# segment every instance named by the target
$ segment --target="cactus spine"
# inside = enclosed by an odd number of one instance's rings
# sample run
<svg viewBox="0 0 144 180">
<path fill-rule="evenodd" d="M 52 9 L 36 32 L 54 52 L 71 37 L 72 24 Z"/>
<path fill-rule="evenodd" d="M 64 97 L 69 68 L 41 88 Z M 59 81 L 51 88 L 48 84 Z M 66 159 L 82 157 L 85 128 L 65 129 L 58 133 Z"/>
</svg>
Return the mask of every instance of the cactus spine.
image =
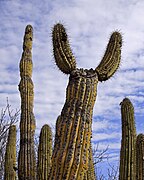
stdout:
<svg viewBox="0 0 144 180">
<path fill-rule="evenodd" d="M 38 180 L 48 180 L 48 178 L 51 166 L 52 149 L 52 134 L 51 129 L 48 125 L 44 125 L 41 130 L 39 141 L 38 153 L 38 157 L 37 170 Z"/>
<path fill-rule="evenodd" d="M 5 165 L 4 180 L 15 180 L 16 178 L 16 126 L 14 125 L 12 125 L 9 130 L 8 138 L 6 147 L 5 160 Z"/>
<path fill-rule="evenodd" d="M 77 69 L 75 59 L 72 54 L 67 37 L 65 29 L 62 24 L 58 24 L 54 26 L 53 33 L 53 47 L 56 64 L 63 73 L 70 74 L 69 81 L 66 94 L 66 101 L 57 122 L 58 126 L 55 138 L 55 142 L 54 149 L 52 157 L 52 167 L 50 175 L 50 180 L 63 180 L 61 179 L 69 180 L 73 180 L 75 179 L 80 180 L 84 179 L 84 176 L 88 169 L 89 155 L 91 135 L 92 130 L 91 129 L 92 120 L 93 108 L 95 102 L 97 91 L 97 85 L 98 81 L 104 81 L 110 78 L 118 68 L 120 61 L 121 48 L 122 40 L 120 33 L 114 32 L 111 37 L 105 54 L 100 64 L 95 70 L 91 69 L 89 70 L 85 69 Z"/>
<path fill-rule="evenodd" d="M 126 98 L 121 102 L 121 106 L 122 124 L 122 139 L 121 144 L 120 161 L 120 165 L 119 180 L 125 180 L 123 179 L 130 180 L 136 180 L 136 152 L 135 148 L 136 142 L 136 132 L 134 118 L 134 108 L 131 102 L 128 98 Z"/>
<path fill-rule="evenodd" d="M 24 179 L 31 180 L 35 180 L 36 178 L 36 163 L 34 147 L 34 142 L 35 124 L 35 120 L 33 112 L 33 104 L 34 96 L 33 87 L 33 83 L 31 79 L 32 75 L 32 55 L 31 51 L 32 49 L 33 29 L 31 25 L 27 25 L 25 32 L 24 40 L 23 45 L 23 52 L 22 57 L 20 63 L 20 74 L 21 78 L 19 86 L 19 89 L 21 97 L 21 110 L 20 131 L 20 148 L 18 160 L 18 172 L 19 180 L 26 180 Z"/>
<path fill-rule="evenodd" d="M 144 134 L 140 134 L 137 136 L 136 145 L 136 179 L 139 180 L 143 180 L 144 178 Z"/>
</svg>

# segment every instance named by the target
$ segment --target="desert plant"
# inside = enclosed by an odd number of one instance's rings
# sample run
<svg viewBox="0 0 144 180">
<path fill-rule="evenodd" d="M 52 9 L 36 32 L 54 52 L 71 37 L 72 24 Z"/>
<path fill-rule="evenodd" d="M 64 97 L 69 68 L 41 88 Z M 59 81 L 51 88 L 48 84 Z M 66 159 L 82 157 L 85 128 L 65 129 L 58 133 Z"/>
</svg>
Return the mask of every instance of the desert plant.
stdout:
<svg viewBox="0 0 144 180">
<path fill-rule="evenodd" d="M 9 131 L 7 143 L 6 147 L 5 160 L 5 165 L 4 180 L 15 180 L 16 178 L 16 168 L 17 170 L 16 163 L 16 127 L 17 126 L 13 125 L 9 128 Z"/>
<path fill-rule="evenodd" d="M 50 171 L 51 165 L 52 149 L 52 132 L 50 127 L 48 126 L 50 125 L 45 124 L 42 128 L 40 134 L 39 140 L 38 153 L 38 157 L 37 170 L 37 174 L 38 180 L 48 180 L 48 178 Z"/>
<path fill-rule="evenodd" d="M 114 32 L 111 36 L 104 56 L 101 62 L 97 68 L 88 70 L 86 69 L 78 69 L 76 65 L 76 61 L 71 51 L 66 32 L 64 26 L 61 24 L 55 24 L 53 31 L 53 49 L 54 53 L 55 61 L 57 65 L 62 72 L 66 74 L 70 74 L 69 81 L 67 88 L 66 96 L 66 100 L 60 116 L 59 117 L 57 122 L 58 126 L 55 138 L 55 143 L 52 158 L 52 168 L 50 174 L 50 180 L 73 179 L 82 180 L 88 168 L 90 144 L 92 133 L 91 124 L 92 126 L 92 120 L 93 108 L 95 101 L 97 93 L 97 85 L 98 81 L 104 81 L 110 78 L 115 72 L 118 68 L 120 63 L 121 53 L 122 38 L 120 32 Z"/>
<path fill-rule="evenodd" d="M 136 132 L 134 116 L 134 108 L 131 102 L 128 98 L 125 98 L 121 103 L 121 107 L 122 125 L 122 139 L 121 143 L 120 160 L 119 179 L 120 180 L 125 180 L 123 179 L 130 180 L 136 180 L 136 142 Z"/>
<path fill-rule="evenodd" d="M 31 54 L 33 35 L 33 29 L 31 25 L 27 25 L 25 32 L 23 46 L 23 50 L 22 57 L 20 63 L 20 74 L 21 78 L 19 86 L 19 89 L 21 97 L 21 108 L 20 129 L 20 148 L 18 160 L 18 172 L 19 180 L 23 180 L 27 179 L 28 180 L 32 180 L 36 179 L 36 163 L 34 147 L 34 142 L 35 124 L 35 120 L 33 112 L 33 104 L 34 96 L 33 87 L 33 83 L 31 78 L 32 74 L 32 52 Z"/>
</svg>

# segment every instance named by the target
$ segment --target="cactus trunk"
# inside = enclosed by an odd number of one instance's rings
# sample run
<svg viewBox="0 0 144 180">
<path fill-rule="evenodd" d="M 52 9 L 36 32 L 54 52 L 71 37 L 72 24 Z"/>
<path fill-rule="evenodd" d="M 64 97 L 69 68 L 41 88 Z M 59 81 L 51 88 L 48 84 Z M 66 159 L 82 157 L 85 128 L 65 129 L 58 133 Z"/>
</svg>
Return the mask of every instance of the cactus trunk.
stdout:
<svg viewBox="0 0 144 180">
<path fill-rule="evenodd" d="M 134 108 L 131 102 L 128 98 L 125 98 L 121 103 L 122 124 L 122 138 L 121 145 L 120 160 L 119 179 L 120 180 L 136 180 L 136 152 L 135 148 L 136 142 L 136 133 L 134 117 Z"/>
<path fill-rule="evenodd" d="M 12 125 L 9 130 L 8 138 L 6 148 L 5 158 L 5 162 L 4 169 L 5 167 L 4 174 L 4 180 L 16 180 L 16 126 L 14 125 Z"/>
<path fill-rule="evenodd" d="M 60 179 L 58 180 L 65 179 L 83 179 L 84 174 L 87 170 L 88 164 L 89 152 L 91 135 L 92 113 L 94 104 L 96 96 L 97 80 L 97 76 L 94 74 L 91 78 L 87 76 L 87 78 L 83 75 L 87 73 L 84 71 L 79 71 L 79 78 L 76 75 L 70 76 L 70 80 L 69 84 L 67 88 L 67 95 L 65 104 L 60 117 L 58 119 L 59 122 L 57 126 L 58 126 L 55 139 L 56 144 L 55 145 L 53 154 L 52 159 L 53 163 L 52 168 L 50 179 Z"/>
<path fill-rule="evenodd" d="M 39 141 L 38 154 L 37 172 L 38 180 L 48 180 L 48 178 L 50 171 L 51 165 L 52 149 L 52 134 L 51 129 L 48 125 L 44 125 L 41 130 Z"/>
<path fill-rule="evenodd" d="M 26 27 L 23 46 L 23 52 L 22 57 L 20 63 L 20 74 L 21 78 L 19 86 L 19 89 L 21 97 L 21 110 L 20 131 L 20 148 L 18 160 L 18 172 L 19 180 L 35 180 L 36 178 L 36 163 L 34 145 L 35 122 L 35 120 L 33 112 L 33 104 L 34 96 L 33 87 L 33 83 L 31 79 L 32 75 L 32 55 L 31 51 L 32 47 L 33 31 L 31 24 Z"/>
<path fill-rule="evenodd" d="M 144 178 L 144 134 L 140 134 L 137 136 L 136 147 L 136 180 L 143 180 Z"/>
</svg>

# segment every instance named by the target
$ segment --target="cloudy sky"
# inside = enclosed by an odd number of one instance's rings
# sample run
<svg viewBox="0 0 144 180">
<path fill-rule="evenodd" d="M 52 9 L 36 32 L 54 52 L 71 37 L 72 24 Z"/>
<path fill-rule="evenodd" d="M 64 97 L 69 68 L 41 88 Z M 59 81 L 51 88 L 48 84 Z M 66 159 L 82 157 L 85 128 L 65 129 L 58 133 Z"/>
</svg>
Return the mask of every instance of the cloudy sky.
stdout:
<svg viewBox="0 0 144 180">
<path fill-rule="evenodd" d="M 121 119 L 119 103 L 127 96 L 132 102 L 135 108 L 135 115 L 137 132 L 144 132 L 144 125 L 143 121 L 144 117 L 144 34 L 144 0 L 100 0 L 52 0 L 54 1 L 46 0 L 0 0 L 0 78 L 0 108 L 4 108 L 7 96 L 11 105 L 14 109 L 20 109 L 20 97 L 18 89 L 18 85 L 20 80 L 19 73 L 19 62 L 21 58 L 23 37 L 26 25 L 30 24 L 34 27 L 33 53 L 33 78 L 35 95 L 34 106 L 34 110 L 37 126 L 37 135 L 42 127 L 46 122 L 54 128 L 56 119 L 60 113 L 65 100 L 65 92 L 68 81 L 68 76 L 61 73 L 55 65 L 52 50 L 51 34 L 53 25 L 60 22 L 66 27 L 72 49 L 77 61 L 78 68 L 96 68 L 102 58 L 111 33 L 116 30 L 120 31 L 123 36 L 122 59 L 120 67 L 116 74 L 110 80 L 98 84 L 98 91 L 97 98 L 94 109 L 93 120 L 93 140 L 94 144 L 99 143 L 99 150 L 109 146 L 110 159 L 118 162 L 121 134 Z"/>
</svg>

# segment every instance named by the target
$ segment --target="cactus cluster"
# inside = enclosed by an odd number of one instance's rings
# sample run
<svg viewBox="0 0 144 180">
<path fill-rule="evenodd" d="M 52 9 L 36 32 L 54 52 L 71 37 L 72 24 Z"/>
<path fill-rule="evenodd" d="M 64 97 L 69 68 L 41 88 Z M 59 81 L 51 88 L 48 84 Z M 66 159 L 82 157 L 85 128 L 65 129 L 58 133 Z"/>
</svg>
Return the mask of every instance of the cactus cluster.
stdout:
<svg viewBox="0 0 144 180">
<path fill-rule="evenodd" d="M 23 45 L 23 52 L 20 64 L 20 74 L 21 78 L 19 86 L 19 89 L 21 97 L 21 109 L 20 132 L 20 149 L 18 157 L 18 176 L 19 180 L 71 180 L 95 180 L 96 176 L 94 168 L 91 139 L 92 135 L 92 121 L 93 109 L 97 94 L 97 85 L 99 81 L 106 81 L 113 75 L 118 68 L 120 63 L 121 55 L 122 38 L 119 32 L 112 33 L 104 55 L 99 65 L 93 69 L 89 69 L 77 68 L 76 60 L 71 50 L 66 31 L 62 24 L 56 24 L 53 29 L 52 35 L 53 41 L 53 51 L 56 64 L 62 72 L 69 75 L 69 80 L 66 92 L 66 98 L 64 106 L 56 122 L 56 130 L 53 151 L 52 148 L 52 134 L 51 129 L 48 125 L 44 125 L 41 130 L 39 141 L 38 154 L 38 160 L 36 164 L 36 161 L 34 145 L 35 121 L 33 110 L 34 92 L 32 78 L 32 52 L 33 29 L 31 25 L 26 26 Z M 119 180 L 144 180 L 144 134 L 137 135 L 136 132 L 134 116 L 134 108 L 131 102 L 127 97 L 121 103 L 122 127 L 122 136 L 120 157 Z M 16 179 L 16 127 L 12 126 L 9 131 L 9 134 L 5 158 L 5 171 L 4 180 L 12 180 Z"/>
</svg>

